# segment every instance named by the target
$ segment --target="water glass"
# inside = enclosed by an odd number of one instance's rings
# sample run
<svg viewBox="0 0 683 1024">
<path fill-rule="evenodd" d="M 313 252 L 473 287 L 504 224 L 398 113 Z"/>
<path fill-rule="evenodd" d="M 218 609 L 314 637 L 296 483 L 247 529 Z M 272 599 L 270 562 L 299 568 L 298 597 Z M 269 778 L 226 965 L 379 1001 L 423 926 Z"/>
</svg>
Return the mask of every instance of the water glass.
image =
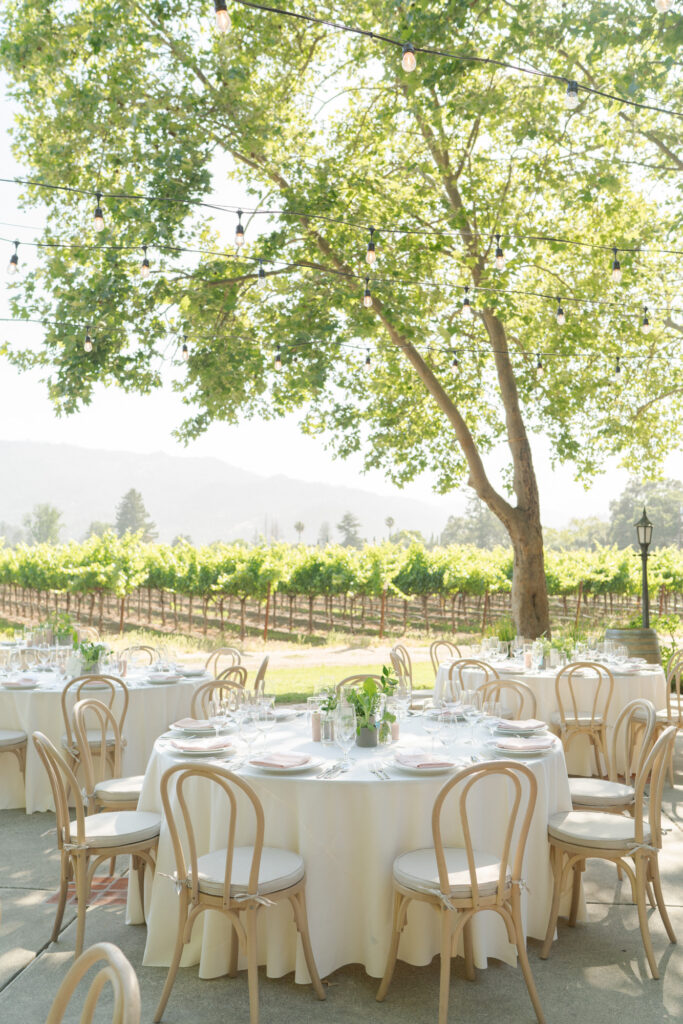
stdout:
<svg viewBox="0 0 683 1024">
<path fill-rule="evenodd" d="M 343 770 L 345 770 L 349 764 L 349 755 L 351 747 L 354 745 L 357 733 L 357 724 L 355 710 L 350 705 L 341 705 L 336 709 L 335 716 L 335 729 L 334 733 L 335 741 L 343 753 Z"/>
</svg>

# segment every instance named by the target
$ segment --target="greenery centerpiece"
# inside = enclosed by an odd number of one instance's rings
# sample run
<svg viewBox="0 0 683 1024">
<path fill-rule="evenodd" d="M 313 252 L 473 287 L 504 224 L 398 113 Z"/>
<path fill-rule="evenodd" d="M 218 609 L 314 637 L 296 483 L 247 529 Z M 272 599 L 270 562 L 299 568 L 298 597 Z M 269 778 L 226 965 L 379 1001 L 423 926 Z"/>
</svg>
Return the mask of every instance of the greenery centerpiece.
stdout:
<svg viewBox="0 0 683 1024">
<path fill-rule="evenodd" d="M 99 669 L 101 659 L 107 651 L 106 645 L 84 641 L 77 644 L 75 649 L 80 659 L 82 674 L 97 672 Z"/>
<path fill-rule="evenodd" d="M 396 716 L 386 708 L 386 699 L 394 693 L 397 681 L 387 666 L 382 666 L 380 682 L 371 676 L 367 677 L 358 688 L 350 689 L 347 695 L 348 702 L 352 705 L 356 713 L 357 729 L 357 745 L 362 746 L 376 746 L 378 742 L 383 742 L 389 739 L 391 724 L 396 721 Z"/>
<path fill-rule="evenodd" d="M 334 715 L 339 704 L 339 699 L 334 688 L 325 697 L 320 706 L 321 741 L 326 742 L 334 742 Z"/>
</svg>

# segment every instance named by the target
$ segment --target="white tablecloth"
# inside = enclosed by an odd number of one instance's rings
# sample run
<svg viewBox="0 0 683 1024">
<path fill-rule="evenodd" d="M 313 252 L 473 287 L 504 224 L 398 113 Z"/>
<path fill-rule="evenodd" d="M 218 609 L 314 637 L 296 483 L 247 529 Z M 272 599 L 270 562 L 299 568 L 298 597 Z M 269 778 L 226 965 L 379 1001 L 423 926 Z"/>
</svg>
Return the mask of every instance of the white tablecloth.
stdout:
<svg viewBox="0 0 683 1024">
<path fill-rule="evenodd" d="M 434 800 L 448 775 L 413 778 L 391 769 L 391 782 L 378 781 L 369 771 L 368 762 L 378 752 L 353 748 L 354 770 L 333 780 L 319 780 L 312 771 L 306 775 L 273 776 L 242 768 L 263 803 L 266 823 L 265 844 L 299 851 L 306 863 L 306 893 L 313 949 L 321 977 L 349 963 L 362 963 L 373 978 L 383 975 L 391 927 L 392 863 L 399 853 L 432 845 L 431 813 Z M 548 859 L 547 822 L 549 815 L 571 807 L 564 757 L 558 740 L 551 753 L 528 761 L 539 783 L 538 800 L 529 835 L 524 875 L 530 889 L 523 897 L 527 934 L 539 938 L 545 935 L 551 899 L 551 878 Z M 177 898 L 172 876 L 175 866 L 166 825 L 161 831 L 157 869 L 147 913 L 148 935 L 143 964 L 161 967 L 170 963 L 176 934 Z M 263 927 L 258 958 L 272 978 L 294 971 L 296 980 L 305 984 L 309 979 L 288 906 L 267 908 L 267 930 Z M 192 939 L 183 956 L 182 965 L 199 964 L 200 977 L 215 977 L 227 973 L 229 932 L 222 914 L 207 912 L 195 923 Z M 438 918 L 428 906 L 414 904 L 401 939 L 400 958 L 414 965 L 425 965 L 439 952 Z M 496 850 L 509 794 L 508 784 L 497 780 L 470 819 L 475 846 Z M 473 923 L 476 966 L 485 967 L 488 955 L 514 964 L 516 953 L 497 914 L 481 913 Z M 200 854 L 226 846 L 225 807 L 197 784 L 193 806 L 199 826 Z M 162 739 L 156 745 L 148 766 L 139 809 L 161 811 L 159 787 L 162 773 L 177 761 Z M 311 742 L 307 723 L 278 726 L 270 742 L 271 748 L 300 750 L 329 758 L 339 753 Z M 401 745 L 424 746 L 428 741 L 418 720 L 403 721 Z M 128 920 L 141 921 L 136 885 L 129 888 Z M 454 813 L 448 842 L 462 846 L 461 826 Z M 462 746 L 454 752 L 468 756 L 479 747 Z M 237 843 L 251 842 L 254 833 L 237 834 Z M 390 755 L 390 748 L 380 748 L 380 754 Z"/>
<path fill-rule="evenodd" d="M 26 807 L 27 813 L 55 809 L 48 777 L 32 742 L 31 733 L 41 731 L 60 749 L 65 729 L 61 706 L 61 687 L 51 674 L 46 673 L 37 690 L 19 690 L 0 687 L 0 728 L 20 728 L 28 734 L 25 788 L 16 758 L 12 755 L 0 755 L 0 808 Z M 129 687 L 130 699 L 123 735 L 127 743 L 124 750 L 122 771 L 124 775 L 143 774 L 156 739 L 174 721 L 189 714 L 192 694 L 200 679 L 184 679 L 174 684 L 148 684 L 133 679 L 125 681 Z M 103 696 L 104 691 L 92 691 L 91 697 Z M 114 713 L 120 711 L 118 696 L 114 704 Z"/>
<path fill-rule="evenodd" d="M 643 671 L 623 673 L 618 670 L 614 671 L 614 687 L 607 717 L 608 742 L 611 742 L 611 732 L 620 712 L 627 703 L 636 698 L 644 698 L 652 701 L 657 709 L 666 708 L 666 679 L 663 669 L 658 665 Z M 558 710 L 555 689 L 557 669 L 534 672 L 499 664 L 493 666 L 502 679 L 519 679 L 528 685 L 536 696 L 538 718 L 550 724 L 552 714 Z M 568 752 L 567 765 L 571 775 L 590 775 L 594 768 L 594 761 L 587 738 L 578 736 L 572 743 Z M 435 697 L 440 697 L 448 677 L 448 671 L 451 661 L 439 665 L 435 683 Z M 592 703 L 590 680 L 586 679 L 585 700 L 581 710 L 590 710 Z M 484 676 L 480 670 L 472 669 L 468 673 L 474 687 L 483 682 Z M 581 680 L 574 679 L 577 692 L 577 701 L 581 701 Z"/>
</svg>

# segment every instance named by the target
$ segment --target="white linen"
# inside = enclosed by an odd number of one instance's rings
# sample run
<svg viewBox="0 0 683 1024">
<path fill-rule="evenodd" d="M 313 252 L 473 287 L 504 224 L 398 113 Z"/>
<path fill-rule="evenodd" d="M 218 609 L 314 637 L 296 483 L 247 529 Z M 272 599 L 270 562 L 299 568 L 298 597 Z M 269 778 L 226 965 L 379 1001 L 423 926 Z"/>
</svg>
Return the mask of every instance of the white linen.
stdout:
<svg viewBox="0 0 683 1024">
<path fill-rule="evenodd" d="M 263 802 L 266 823 L 265 844 L 299 853 L 306 864 L 306 893 L 312 945 L 322 977 L 348 963 L 362 963 L 373 978 L 383 975 L 391 928 L 392 866 L 397 855 L 432 845 L 431 816 L 433 801 L 450 774 L 414 777 L 389 769 L 391 781 L 379 781 L 369 770 L 376 756 L 390 757 L 398 747 L 412 752 L 430 746 L 419 719 L 402 720 L 400 744 L 368 750 L 353 748 L 353 770 L 332 780 L 317 779 L 317 771 L 287 776 L 263 775 L 246 766 L 240 769 Z M 545 935 L 552 891 L 546 824 L 551 815 L 572 807 L 562 747 L 557 740 L 551 752 L 527 761 L 538 782 L 538 797 L 529 837 L 524 873 L 530 892 L 521 894 L 527 933 L 540 939 Z M 175 864 L 165 822 L 161 831 L 156 873 L 147 914 L 147 941 L 143 963 L 148 966 L 168 966 L 174 946 L 177 921 L 177 900 L 173 875 Z M 268 924 L 261 930 L 258 962 L 266 964 L 268 976 L 280 977 L 294 969 L 296 981 L 306 983 L 309 979 L 288 906 L 267 908 Z M 212 978 L 228 972 L 229 929 L 223 916 L 209 912 L 198 918 L 180 964 L 199 964 L 200 977 Z M 425 965 L 439 952 L 438 918 L 428 906 L 414 904 L 400 942 L 399 958 L 414 965 Z M 223 797 L 208 794 L 202 781 L 189 791 L 195 815 L 200 855 L 226 846 L 227 816 Z M 490 779 L 486 796 L 472 808 L 471 823 L 474 844 L 479 850 L 498 849 L 501 817 L 506 813 L 510 792 L 507 784 Z M 481 914 L 473 922 L 475 961 L 482 968 L 490 955 L 514 964 L 516 954 L 497 915 Z M 158 741 L 149 763 L 138 809 L 160 811 L 160 779 L 166 769 L 179 762 L 164 739 Z M 276 726 L 269 745 L 338 759 L 340 752 L 310 741 L 310 725 L 299 721 Z M 130 886 L 128 897 L 128 921 L 141 922 L 137 886 Z M 462 845 L 461 829 L 455 811 L 444 838 L 450 846 Z M 253 840 L 253 821 L 238 822 L 236 842 L 243 845 Z M 489 756 L 488 748 L 461 745 L 449 750 L 461 762 L 475 751 Z"/>
<path fill-rule="evenodd" d="M 4 688 L 0 683 L 0 728 L 23 729 L 28 735 L 25 788 L 16 758 L 3 755 L 0 759 L 0 809 L 25 807 L 28 813 L 55 809 L 48 777 L 31 739 L 33 731 L 42 731 L 60 750 L 64 727 L 61 706 L 61 687 L 52 674 L 45 674 L 37 689 L 25 691 Z M 131 695 L 122 737 L 127 741 L 124 749 L 122 770 L 124 775 L 140 774 L 144 771 L 155 740 L 173 721 L 189 714 L 192 694 L 198 683 L 195 678 L 167 685 L 146 685 L 142 679 L 125 679 Z M 98 698 L 106 697 L 108 692 L 93 690 L 88 695 Z M 118 713 L 120 697 L 116 697 L 113 712 Z"/>
<path fill-rule="evenodd" d="M 613 727 L 620 712 L 627 703 L 636 698 L 644 698 L 652 701 L 657 709 L 666 707 L 666 678 L 661 666 L 653 666 L 627 674 L 623 673 L 615 676 L 614 687 L 606 721 L 608 741 L 611 745 Z M 552 715 L 558 711 L 555 690 L 555 680 L 559 669 L 546 670 L 535 672 L 520 668 L 514 671 L 509 662 L 492 666 L 501 673 L 501 679 L 512 678 L 521 680 L 531 688 L 537 700 L 537 716 L 548 724 L 552 724 Z M 571 775 L 590 775 L 594 770 L 594 758 L 587 737 L 579 736 L 572 741 L 567 754 L 567 768 Z M 434 697 L 439 699 L 448 678 L 449 661 L 440 663 L 435 682 Z M 467 683 L 475 687 L 484 680 L 483 672 L 474 670 Z M 590 710 L 592 702 L 590 684 L 586 679 L 585 696 L 585 709 Z M 579 679 L 573 679 L 580 704 L 581 688 Z"/>
</svg>

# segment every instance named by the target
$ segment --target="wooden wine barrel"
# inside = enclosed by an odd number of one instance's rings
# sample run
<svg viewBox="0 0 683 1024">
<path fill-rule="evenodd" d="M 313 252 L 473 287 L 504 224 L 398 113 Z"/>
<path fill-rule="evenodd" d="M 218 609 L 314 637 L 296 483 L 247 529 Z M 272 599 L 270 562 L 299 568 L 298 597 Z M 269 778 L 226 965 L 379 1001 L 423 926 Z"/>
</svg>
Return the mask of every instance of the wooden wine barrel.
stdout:
<svg viewBox="0 0 683 1024">
<path fill-rule="evenodd" d="M 612 640 L 627 647 L 629 656 L 643 658 L 649 663 L 661 664 L 661 657 L 656 630 L 649 628 L 636 628 L 624 629 L 610 628 L 605 630 L 605 640 Z"/>
</svg>

